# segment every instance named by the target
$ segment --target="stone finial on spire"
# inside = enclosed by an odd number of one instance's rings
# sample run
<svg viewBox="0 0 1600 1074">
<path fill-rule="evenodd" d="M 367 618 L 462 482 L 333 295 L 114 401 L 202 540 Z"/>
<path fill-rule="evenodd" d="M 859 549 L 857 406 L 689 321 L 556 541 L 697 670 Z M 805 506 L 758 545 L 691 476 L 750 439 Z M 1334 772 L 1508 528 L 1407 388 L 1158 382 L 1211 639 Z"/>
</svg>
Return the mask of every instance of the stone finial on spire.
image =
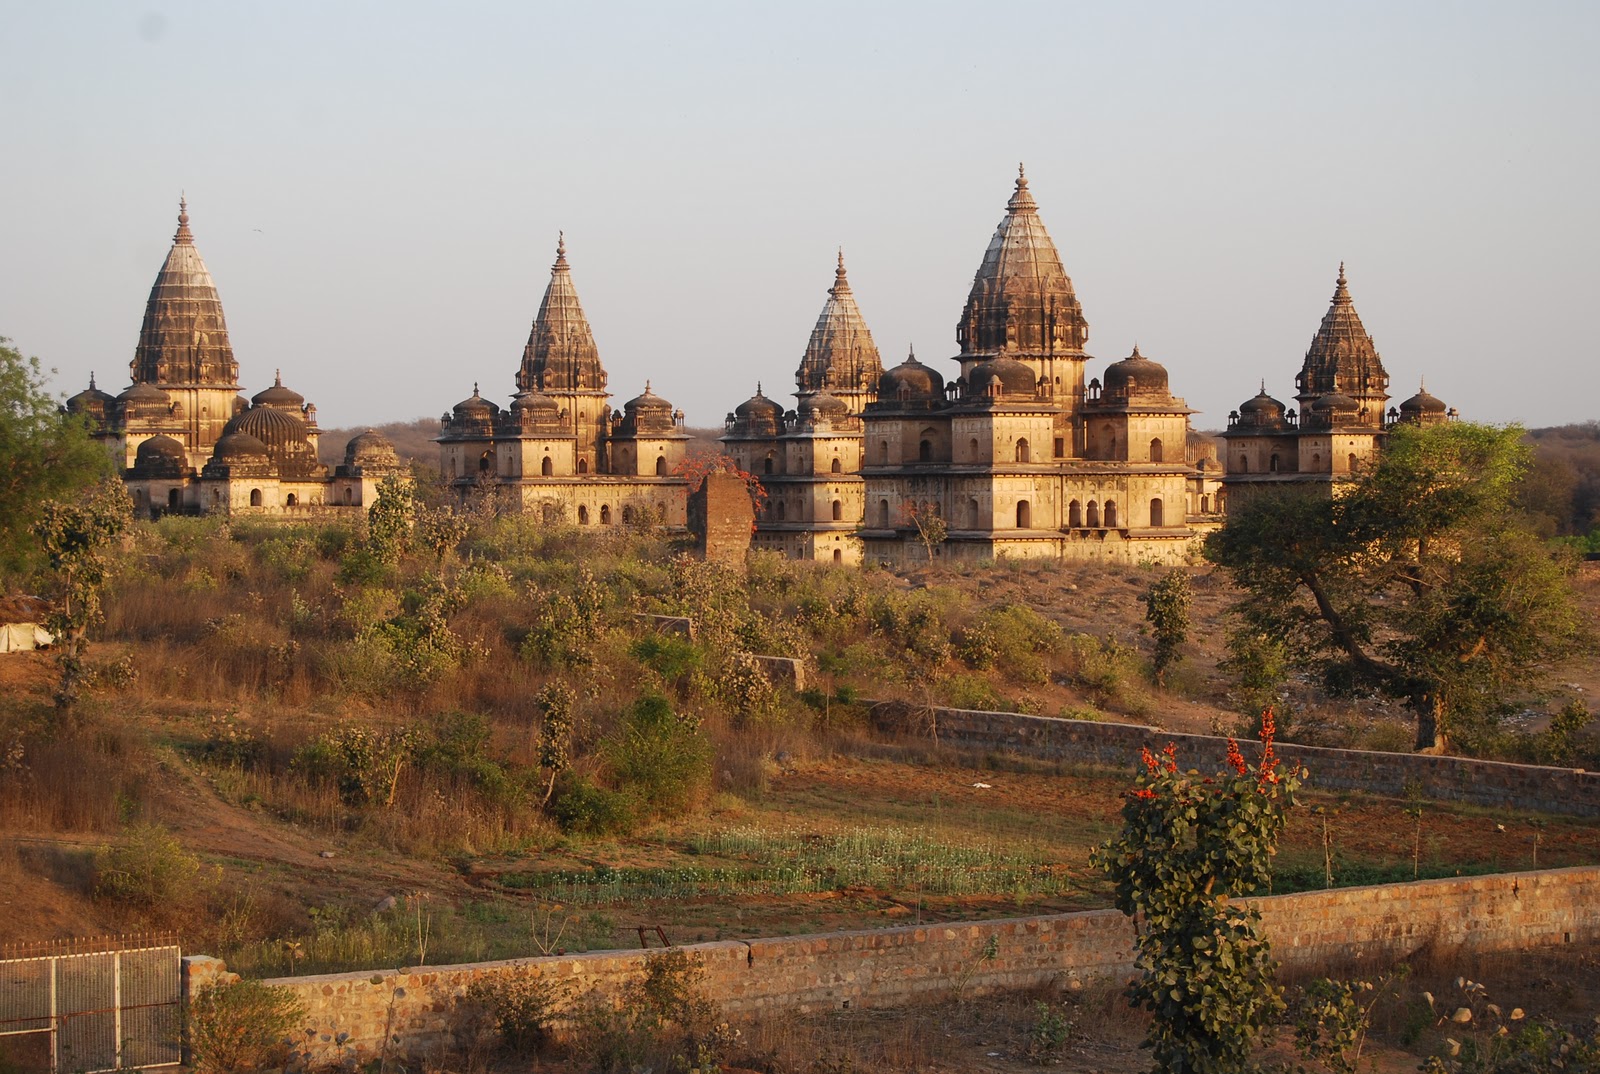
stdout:
<svg viewBox="0 0 1600 1074">
<path fill-rule="evenodd" d="M 915 357 L 914 348 L 914 343 L 908 343 L 908 355 L 906 361 L 909 363 L 913 363 L 917 361 Z"/>
<path fill-rule="evenodd" d="M 175 244 L 193 245 L 192 233 L 189 228 L 189 216 L 187 212 L 186 194 L 180 193 L 180 212 L 178 216 L 178 227 L 173 240 Z"/>
<path fill-rule="evenodd" d="M 282 387 L 281 368 L 275 370 L 275 380 L 274 387 Z"/>
<path fill-rule="evenodd" d="M 555 271 L 568 268 L 564 237 L 564 230 L 558 232 L 558 237 L 557 258 L 551 270 Z"/>
<path fill-rule="evenodd" d="M 1139 345 L 1135 341 L 1130 358 L 1135 359 L 1142 359 L 1142 355 L 1140 352 Z"/>
<path fill-rule="evenodd" d="M 1037 210 L 1037 205 L 1028 187 L 1028 182 L 1023 164 L 1019 162 L 1018 172 L 1014 192 L 1008 202 L 1008 210 L 1012 213 L 1022 210 Z"/>
<path fill-rule="evenodd" d="M 480 393 L 479 382 L 474 381 L 474 385 L 473 398 L 480 398 Z"/>
<path fill-rule="evenodd" d="M 95 372 L 91 371 L 89 382 L 89 390 L 96 390 L 96 385 Z"/>
</svg>

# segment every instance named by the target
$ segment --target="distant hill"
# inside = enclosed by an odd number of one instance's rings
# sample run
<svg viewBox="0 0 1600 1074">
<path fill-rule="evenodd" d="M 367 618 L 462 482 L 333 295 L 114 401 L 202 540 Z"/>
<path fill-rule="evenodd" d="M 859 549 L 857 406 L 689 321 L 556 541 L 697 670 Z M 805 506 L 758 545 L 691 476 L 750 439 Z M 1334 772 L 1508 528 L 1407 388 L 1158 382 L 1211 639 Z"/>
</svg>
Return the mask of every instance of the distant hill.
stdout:
<svg viewBox="0 0 1600 1074">
<path fill-rule="evenodd" d="M 322 429 L 319 440 L 319 459 L 330 467 L 343 463 L 346 446 L 349 440 L 370 428 L 386 436 L 393 444 L 403 462 L 419 462 L 430 466 L 437 465 L 438 449 L 432 440 L 439 435 L 439 418 L 419 418 L 411 421 L 386 423 L 374 426 Z"/>
</svg>

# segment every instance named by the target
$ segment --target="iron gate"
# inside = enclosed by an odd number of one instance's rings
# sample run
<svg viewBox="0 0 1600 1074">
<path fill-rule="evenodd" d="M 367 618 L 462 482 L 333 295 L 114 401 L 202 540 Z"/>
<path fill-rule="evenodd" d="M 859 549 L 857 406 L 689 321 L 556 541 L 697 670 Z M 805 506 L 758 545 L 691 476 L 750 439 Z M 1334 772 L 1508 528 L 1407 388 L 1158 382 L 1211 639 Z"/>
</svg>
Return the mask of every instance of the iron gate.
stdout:
<svg viewBox="0 0 1600 1074">
<path fill-rule="evenodd" d="M 29 953 L 0 952 L 0 1060 L 9 1060 L 13 1067 L 42 1074 L 86 1074 L 177 1064 L 180 1058 L 180 949 L 174 941 L 118 939 L 42 946 Z"/>
</svg>

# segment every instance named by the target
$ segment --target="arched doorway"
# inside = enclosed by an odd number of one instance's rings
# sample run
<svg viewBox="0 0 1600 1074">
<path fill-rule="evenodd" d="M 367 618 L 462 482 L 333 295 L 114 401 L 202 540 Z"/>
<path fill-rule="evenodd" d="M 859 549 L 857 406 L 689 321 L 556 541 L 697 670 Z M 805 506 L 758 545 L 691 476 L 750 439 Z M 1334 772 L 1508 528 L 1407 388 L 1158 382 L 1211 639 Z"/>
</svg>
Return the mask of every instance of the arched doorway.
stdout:
<svg viewBox="0 0 1600 1074">
<path fill-rule="evenodd" d="M 589 525 L 589 511 L 587 505 L 579 505 L 577 513 L 577 517 L 579 525 Z"/>
<path fill-rule="evenodd" d="M 252 489 L 249 496 L 250 506 L 255 507 L 259 507 L 263 505 L 263 497 L 261 489 Z"/>
<path fill-rule="evenodd" d="M 541 465 L 541 475 L 547 477 L 553 475 L 553 461 L 550 456 L 546 455 L 542 458 Z"/>
<path fill-rule="evenodd" d="M 1026 438 L 1020 438 L 1016 441 L 1015 448 L 1015 461 L 1019 463 L 1026 463 L 1030 462 L 1030 447 Z"/>
<path fill-rule="evenodd" d="M 1081 502 L 1075 499 L 1070 502 L 1068 510 L 1068 522 L 1069 528 L 1083 528 L 1083 512 Z"/>
<path fill-rule="evenodd" d="M 655 465 L 655 472 L 656 476 L 667 476 L 667 465 L 664 456 L 658 456 Z"/>
<path fill-rule="evenodd" d="M 1164 461 L 1163 454 L 1163 446 L 1162 441 L 1158 438 L 1152 438 L 1149 447 L 1149 461 L 1159 463 Z"/>
<path fill-rule="evenodd" d="M 891 525 L 890 518 L 890 508 L 888 499 L 881 499 L 879 507 L 879 522 L 881 527 L 887 528 Z"/>
<path fill-rule="evenodd" d="M 1164 524 L 1164 506 L 1163 501 L 1159 498 L 1153 498 L 1150 502 L 1149 510 L 1150 514 L 1150 527 L 1162 527 Z"/>
<path fill-rule="evenodd" d="M 833 521 L 842 521 L 842 502 L 836 499 L 832 501 L 831 508 Z"/>
<path fill-rule="evenodd" d="M 610 525 L 612 520 L 611 515 L 611 511 L 609 505 L 602 505 L 600 509 L 600 518 L 599 520 L 601 525 Z"/>
<path fill-rule="evenodd" d="M 1088 528 L 1099 528 L 1101 524 L 1099 504 L 1096 501 L 1092 500 L 1088 502 L 1086 513 L 1086 524 Z"/>
<path fill-rule="evenodd" d="M 841 460 L 836 457 L 832 459 L 831 466 L 831 473 L 838 474 L 842 473 L 842 467 Z"/>
<path fill-rule="evenodd" d="M 1114 529 L 1118 527 L 1118 508 L 1115 501 L 1107 501 L 1104 507 L 1105 526 L 1109 529 Z"/>
<path fill-rule="evenodd" d="M 1018 502 L 1016 506 L 1016 526 L 1020 529 L 1024 529 L 1031 528 L 1031 506 L 1029 501 L 1024 500 Z"/>
<path fill-rule="evenodd" d="M 286 497 L 285 501 L 285 505 L 289 507 L 297 506 L 298 502 L 297 494 L 293 493 L 289 493 Z"/>
</svg>

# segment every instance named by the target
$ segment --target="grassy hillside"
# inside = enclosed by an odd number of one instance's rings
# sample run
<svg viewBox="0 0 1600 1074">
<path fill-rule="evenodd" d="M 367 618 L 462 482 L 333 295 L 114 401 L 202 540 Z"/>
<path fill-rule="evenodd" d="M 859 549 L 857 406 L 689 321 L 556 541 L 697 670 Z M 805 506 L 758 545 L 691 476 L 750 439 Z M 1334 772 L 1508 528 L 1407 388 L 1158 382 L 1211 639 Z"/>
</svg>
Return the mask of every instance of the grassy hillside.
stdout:
<svg viewBox="0 0 1600 1074">
<path fill-rule="evenodd" d="M 882 697 L 1204 729 L 1247 726 L 1251 713 L 1219 666 L 1231 590 L 1219 576 L 1195 569 L 1192 639 L 1165 692 L 1150 686 L 1140 598 L 1161 570 L 1021 563 L 959 570 L 837 570 L 758 556 L 740 573 L 691 561 L 658 533 L 541 528 L 517 519 L 423 513 L 414 548 L 396 549 L 358 530 L 174 518 L 140 526 L 124 549 L 92 661 L 94 688 L 79 716 L 63 724 L 49 706 L 52 667 L 47 653 L 0 659 L 0 889 L 16 893 L 0 923 L 0 941 L 147 926 L 180 928 L 188 948 L 213 951 L 259 973 L 627 945 L 635 923 L 663 924 L 679 940 L 1100 905 L 1106 896 L 1085 857 L 1113 822 L 1123 778 L 953 757 L 924 736 L 888 741 L 866 732 L 857 698 Z M 1572 820 L 1501 818 L 1515 834 L 1501 837 L 1477 811 L 1430 808 L 1420 846 L 1423 870 L 1447 873 L 1526 863 L 1537 831 L 1541 864 L 1600 860 L 1600 833 Z M 1338 882 L 1410 876 L 1414 823 L 1399 803 L 1330 801 Z M 1324 698 L 1291 678 L 1279 697 L 1293 737 L 1382 748 L 1410 741 L 1401 714 L 1373 701 Z M 1321 884 L 1325 868 L 1322 830 L 1304 819 L 1280 860 L 1283 885 Z M 810 668 L 805 690 L 774 687 L 746 653 L 794 656 Z M 1580 667 L 1560 674 L 1572 687 L 1527 699 L 1533 711 L 1595 685 Z M 1503 728 L 1485 742 L 1533 756 L 1541 736 Z M 655 632 L 641 613 L 692 617 L 695 638 Z"/>
</svg>

